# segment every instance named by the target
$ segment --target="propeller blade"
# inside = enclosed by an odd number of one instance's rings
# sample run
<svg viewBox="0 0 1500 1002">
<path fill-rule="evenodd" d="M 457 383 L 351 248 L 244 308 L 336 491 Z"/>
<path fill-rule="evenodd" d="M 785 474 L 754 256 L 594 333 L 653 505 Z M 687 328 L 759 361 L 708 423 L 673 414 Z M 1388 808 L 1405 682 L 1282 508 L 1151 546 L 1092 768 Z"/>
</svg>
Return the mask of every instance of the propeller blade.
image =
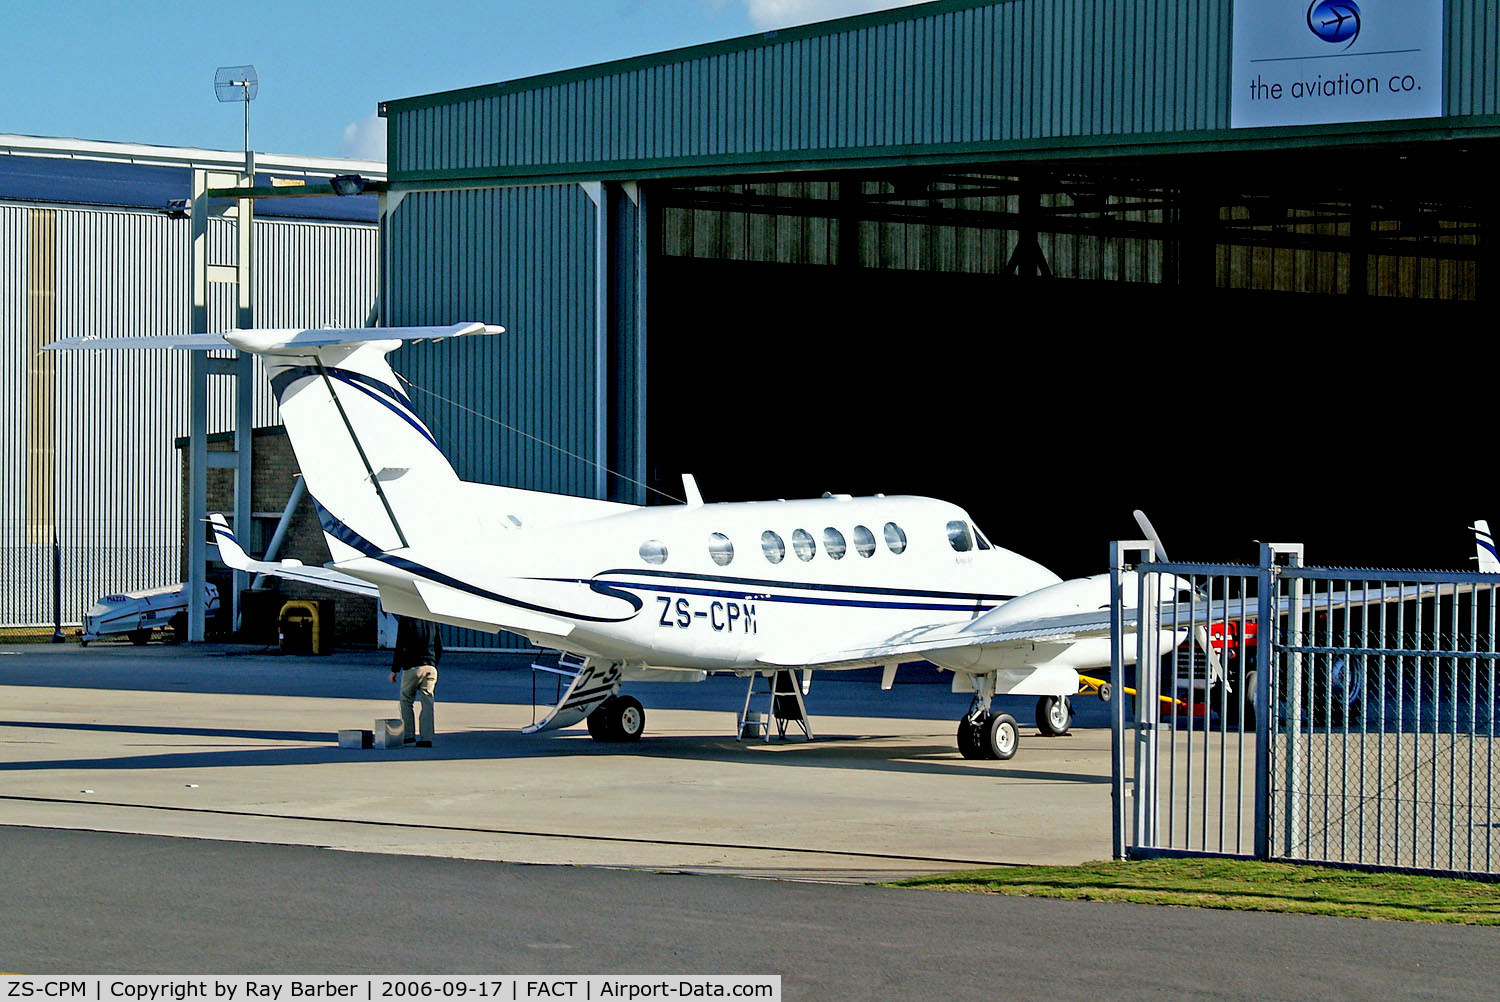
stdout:
<svg viewBox="0 0 1500 1002">
<path fill-rule="evenodd" d="M 1164 562 L 1169 559 L 1160 537 L 1143 511 L 1136 509 L 1133 513 L 1135 520 L 1143 533 L 1155 545 L 1158 558 Z"/>
</svg>

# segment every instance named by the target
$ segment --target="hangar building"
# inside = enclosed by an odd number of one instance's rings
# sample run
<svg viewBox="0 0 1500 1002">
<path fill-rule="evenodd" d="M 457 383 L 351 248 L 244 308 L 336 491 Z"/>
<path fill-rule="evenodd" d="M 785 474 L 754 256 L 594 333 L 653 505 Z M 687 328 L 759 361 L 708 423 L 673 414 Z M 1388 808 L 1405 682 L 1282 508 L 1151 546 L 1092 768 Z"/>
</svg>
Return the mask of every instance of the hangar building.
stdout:
<svg viewBox="0 0 1500 1002">
<path fill-rule="evenodd" d="M 242 171 L 242 153 L 0 135 L 0 247 L 9 266 L 0 271 L 0 485 L 0 629 L 52 626 L 54 539 L 61 555 L 62 621 L 76 625 L 87 607 L 103 594 L 182 582 L 182 492 L 175 438 L 189 432 L 188 358 L 180 352 L 41 352 L 40 347 L 59 337 L 187 333 L 192 309 L 189 206 L 194 171 Z M 376 306 L 376 199 L 323 197 L 265 200 L 254 223 L 255 318 L 260 325 L 365 325 Z M 383 179 L 383 163 L 259 153 L 257 183 L 295 186 L 350 172 Z M 233 221 L 220 214 L 208 221 L 209 252 L 218 263 L 234 263 L 236 248 Z M 208 322 L 215 331 L 234 326 L 234 287 L 214 284 L 208 288 Z M 234 426 L 234 395 L 215 381 L 209 398 L 210 432 Z M 255 425 L 276 424 L 275 404 L 262 385 L 252 408 Z"/>
<path fill-rule="evenodd" d="M 1475 389 L 1493 378 L 1487 336 L 1496 319 L 1496 169 L 1500 164 L 1500 8 L 1486 0 L 1369 1 L 1353 31 L 1318 3 L 1235 0 L 945 0 L 456 91 L 389 101 L 384 303 L 387 323 L 501 322 L 508 337 L 402 349 L 397 366 L 427 392 L 425 412 L 465 478 L 641 502 L 679 493 L 678 474 L 693 471 L 711 501 L 879 492 L 928 494 L 963 503 L 995 538 L 1070 574 L 1104 570 L 1106 538 L 1136 535 L 1128 512 L 1145 506 L 1171 542 L 1224 544 L 1307 536 L 1320 562 L 1342 556 L 1320 531 L 1378 526 L 1417 473 L 1464 478 L 1465 491 L 1402 502 L 1402 531 L 1386 537 L 1391 562 L 1433 562 L 1421 533 L 1451 517 L 1453 558 L 1468 552 L 1464 528 L 1491 477 L 1464 457 L 1480 432 Z"/>
</svg>

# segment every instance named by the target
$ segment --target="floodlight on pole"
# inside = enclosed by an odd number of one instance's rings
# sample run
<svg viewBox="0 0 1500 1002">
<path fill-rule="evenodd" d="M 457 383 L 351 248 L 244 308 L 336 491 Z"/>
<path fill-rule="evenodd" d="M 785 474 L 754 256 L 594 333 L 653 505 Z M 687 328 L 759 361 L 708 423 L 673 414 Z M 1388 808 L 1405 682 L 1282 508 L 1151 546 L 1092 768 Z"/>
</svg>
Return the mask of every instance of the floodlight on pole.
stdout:
<svg viewBox="0 0 1500 1002">
<path fill-rule="evenodd" d="M 253 161 L 251 157 L 249 133 L 249 104 L 258 95 L 258 76 L 253 65 L 219 67 L 216 71 L 214 87 L 219 103 L 244 102 L 244 142 L 247 183 L 253 185 Z"/>
</svg>

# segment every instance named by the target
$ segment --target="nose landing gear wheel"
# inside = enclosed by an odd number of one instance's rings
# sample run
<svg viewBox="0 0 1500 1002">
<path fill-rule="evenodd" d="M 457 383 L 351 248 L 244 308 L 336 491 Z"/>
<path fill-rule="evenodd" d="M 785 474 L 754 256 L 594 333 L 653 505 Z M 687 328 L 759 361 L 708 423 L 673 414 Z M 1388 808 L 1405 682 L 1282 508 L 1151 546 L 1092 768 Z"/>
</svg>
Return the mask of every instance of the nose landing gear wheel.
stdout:
<svg viewBox="0 0 1500 1002">
<path fill-rule="evenodd" d="M 1070 701 L 1066 696 L 1044 696 L 1038 699 L 1036 710 L 1036 724 L 1042 734 L 1048 736 L 1061 736 L 1070 730 L 1072 713 Z"/>
</svg>

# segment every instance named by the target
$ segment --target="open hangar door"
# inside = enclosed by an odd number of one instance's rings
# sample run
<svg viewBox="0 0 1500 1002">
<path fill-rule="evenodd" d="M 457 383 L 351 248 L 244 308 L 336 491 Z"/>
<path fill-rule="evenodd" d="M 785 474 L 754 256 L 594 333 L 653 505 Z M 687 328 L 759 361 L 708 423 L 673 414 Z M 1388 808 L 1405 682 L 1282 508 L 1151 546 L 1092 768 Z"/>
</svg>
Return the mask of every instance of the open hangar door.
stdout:
<svg viewBox="0 0 1500 1002">
<path fill-rule="evenodd" d="M 1069 576 L 1105 571 L 1107 539 L 1137 537 L 1131 509 L 1147 510 L 1176 557 L 1250 561 L 1256 539 L 1305 540 L 1320 564 L 1462 565 L 1470 549 L 1464 528 L 1500 505 L 1494 458 L 1495 194 L 1496 143 L 1433 143 L 1348 150 L 1221 154 L 659 182 L 652 186 L 648 301 L 647 478 L 657 491 L 680 496 L 680 472 L 694 472 L 708 500 L 760 500 L 838 494 L 924 494 L 963 504 L 993 539 Z"/>
</svg>

